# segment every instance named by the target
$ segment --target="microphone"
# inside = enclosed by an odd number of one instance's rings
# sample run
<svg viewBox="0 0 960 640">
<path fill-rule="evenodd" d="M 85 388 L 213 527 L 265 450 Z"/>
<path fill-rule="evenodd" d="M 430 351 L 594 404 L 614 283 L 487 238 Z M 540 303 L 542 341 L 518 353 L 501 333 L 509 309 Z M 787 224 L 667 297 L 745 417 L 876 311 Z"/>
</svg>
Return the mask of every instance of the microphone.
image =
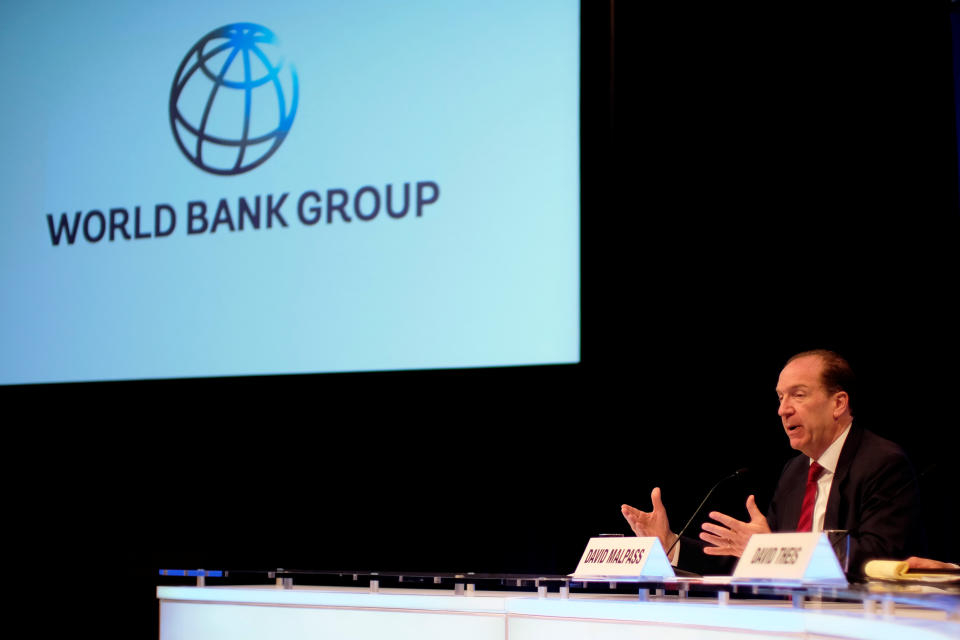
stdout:
<svg viewBox="0 0 960 640">
<path fill-rule="evenodd" d="M 719 486 L 728 480 L 742 475 L 748 472 L 749 468 L 741 468 L 718 481 L 709 491 L 706 496 L 685 524 L 674 541 L 666 551 L 668 558 L 670 553 L 708 500 Z"/>
</svg>

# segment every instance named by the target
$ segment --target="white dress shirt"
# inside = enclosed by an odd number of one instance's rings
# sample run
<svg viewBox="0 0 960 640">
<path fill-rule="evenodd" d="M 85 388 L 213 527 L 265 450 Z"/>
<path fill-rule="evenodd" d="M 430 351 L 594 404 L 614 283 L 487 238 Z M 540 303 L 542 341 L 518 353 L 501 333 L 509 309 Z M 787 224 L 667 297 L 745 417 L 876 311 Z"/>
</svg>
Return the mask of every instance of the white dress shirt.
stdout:
<svg viewBox="0 0 960 640">
<path fill-rule="evenodd" d="M 849 425 L 840 435 L 824 452 L 816 461 L 824 468 L 818 479 L 816 500 L 814 505 L 812 531 L 818 532 L 823 530 L 827 503 L 842 447 L 850 431 Z M 814 459 L 810 458 L 811 464 Z"/>
</svg>

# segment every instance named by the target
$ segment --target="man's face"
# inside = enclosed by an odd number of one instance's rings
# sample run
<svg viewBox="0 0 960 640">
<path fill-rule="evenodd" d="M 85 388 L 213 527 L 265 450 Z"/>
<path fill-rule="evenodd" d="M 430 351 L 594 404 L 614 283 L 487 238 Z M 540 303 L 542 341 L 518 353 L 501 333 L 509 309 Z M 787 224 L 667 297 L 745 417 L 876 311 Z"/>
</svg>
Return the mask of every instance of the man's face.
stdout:
<svg viewBox="0 0 960 640">
<path fill-rule="evenodd" d="M 837 407 L 837 394 L 831 394 L 822 386 L 821 377 L 823 362 L 822 357 L 814 355 L 799 358 L 787 364 L 781 372 L 776 390 L 780 401 L 779 412 L 783 425 L 792 447 L 815 459 L 819 457 L 838 435 L 840 431 L 835 415 Z"/>
</svg>

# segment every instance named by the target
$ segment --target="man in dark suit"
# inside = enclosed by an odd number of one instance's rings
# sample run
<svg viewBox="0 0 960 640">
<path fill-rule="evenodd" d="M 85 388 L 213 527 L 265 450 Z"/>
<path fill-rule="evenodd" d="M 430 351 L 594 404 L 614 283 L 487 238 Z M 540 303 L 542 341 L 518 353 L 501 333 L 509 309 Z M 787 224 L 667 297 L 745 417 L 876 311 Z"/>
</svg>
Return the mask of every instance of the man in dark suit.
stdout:
<svg viewBox="0 0 960 640">
<path fill-rule="evenodd" d="M 834 352 L 820 350 L 800 353 L 789 360 L 781 373 L 776 390 L 781 404 L 778 411 L 791 446 L 803 453 L 786 464 L 766 517 L 759 510 L 752 495 L 745 501 L 750 520 L 745 522 L 715 511 L 708 516 L 716 522 L 704 522 L 700 538 L 705 544 L 703 552 L 711 556 L 740 556 L 752 534 L 776 531 L 819 531 L 827 529 L 847 529 L 851 535 L 850 570 L 855 577 L 861 576 L 863 564 L 871 558 L 898 558 L 924 553 L 917 482 L 912 468 L 903 451 L 893 443 L 854 425 L 850 392 L 854 380 L 848 363 Z M 657 487 L 651 494 L 654 509 L 647 513 L 624 504 L 621 511 L 637 535 L 659 537 L 666 550 L 675 541 Z"/>
</svg>

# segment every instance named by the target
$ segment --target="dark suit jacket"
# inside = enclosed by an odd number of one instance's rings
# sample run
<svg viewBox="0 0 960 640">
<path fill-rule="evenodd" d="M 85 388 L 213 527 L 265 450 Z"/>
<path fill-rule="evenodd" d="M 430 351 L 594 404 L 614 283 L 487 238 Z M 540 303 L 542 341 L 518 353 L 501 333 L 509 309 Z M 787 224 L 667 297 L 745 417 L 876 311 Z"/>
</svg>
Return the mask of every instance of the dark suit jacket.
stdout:
<svg viewBox="0 0 960 640">
<path fill-rule="evenodd" d="M 827 503 L 824 529 L 848 529 L 851 535 L 849 577 L 854 580 L 863 578 L 863 564 L 870 559 L 904 559 L 911 555 L 925 555 L 925 538 L 922 527 L 918 486 L 913 469 L 902 449 L 894 443 L 853 425 L 841 451 Z M 809 458 L 801 453 L 789 461 L 783 470 L 766 516 L 772 532 L 794 531 L 800 514 L 809 466 Z M 684 536 L 681 545 L 680 567 L 702 574 L 731 574 L 738 558 L 709 556 L 702 552 L 703 542 L 697 538 Z"/>
<path fill-rule="evenodd" d="M 856 426 L 852 426 L 842 449 L 828 499 L 824 523 L 824 529 L 847 529 L 851 535 L 850 573 L 852 578 L 861 578 L 864 562 L 873 558 L 900 559 L 925 553 L 925 539 L 922 527 L 918 484 L 912 467 L 900 446 Z M 798 521 L 809 467 L 809 458 L 802 454 L 787 462 L 766 515 L 772 531 L 793 531 Z"/>
</svg>

